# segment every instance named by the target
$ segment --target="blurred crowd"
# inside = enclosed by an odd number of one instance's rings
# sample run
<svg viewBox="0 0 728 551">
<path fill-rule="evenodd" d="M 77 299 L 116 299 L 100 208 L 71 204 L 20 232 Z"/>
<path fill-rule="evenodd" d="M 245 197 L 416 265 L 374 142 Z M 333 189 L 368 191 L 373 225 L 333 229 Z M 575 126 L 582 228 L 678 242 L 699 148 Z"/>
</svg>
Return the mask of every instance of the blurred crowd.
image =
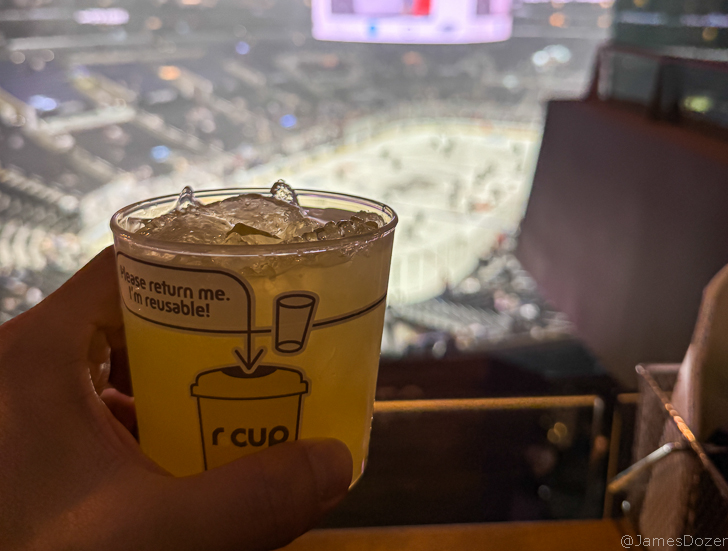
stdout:
<svg viewBox="0 0 728 551">
<path fill-rule="evenodd" d="M 80 236 L 87 229 L 83 211 L 84 199 L 95 194 L 91 209 L 99 218 L 109 217 L 98 194 L 118 195 L 120 181 L 131 197 L 153 194 L 157 180 L 178 175 L 225 182 L 229 176 L 319 147 L 336 147 L 359 121 L 447 117 L 539 123 L 544 97 L 578 95 L 585 89 L 594 50 L 603 33 L 601 20 L 610 4 L 516 4 L 514 38 L 503 44 L 435 46 L 344 44 L 313 41 L 310 31 L 310 2 L 195 0 L 5 0 L 0 2 L 0 323 L 37 303 L 89 258 Z M 434 300 L 390 309 L 384 344 L 386 353 L 402 354 L 417 350 L 442 355 L 448 350 L 470 350 L 517 335 L 538 338 L 563 332 L 566 322 L 539 299 L 532 282 L 512 257 L 512 236 L 494 251 L 486 251 L 476 272 Z"/>
</svg>

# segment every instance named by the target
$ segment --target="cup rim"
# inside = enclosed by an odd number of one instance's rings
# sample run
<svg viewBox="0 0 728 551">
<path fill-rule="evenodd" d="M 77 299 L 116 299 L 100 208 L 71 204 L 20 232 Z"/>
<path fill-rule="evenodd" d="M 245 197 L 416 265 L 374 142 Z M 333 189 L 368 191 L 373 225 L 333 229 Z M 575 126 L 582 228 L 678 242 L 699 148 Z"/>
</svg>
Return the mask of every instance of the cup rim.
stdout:
<svg viewBox="0 0 728 551">
<path fill-rule="evenodd" d="M 115 238 L 119 237 L 139 246 L 169 253 L 195 255 L 236 256 L 252 256 L 268 253 L 280 255 L 284 254 L 313 253 L 339 249 L 351 243 L 364 244 L 378 240 L 393 231 L 399 220 L 397 213 L 390 206 L 375 200 L 355 195 L 317 190 L 295 189 L 297 196 L 316 196 L 324 198 L 353 199 L 364 202 L 391 217 L 390 221 L 374 232 L 362 235 L 355 235 L 327 241 L 304 242 L 273 244 L 235 245 L 195 243 L 185 243 L 162 240 L 147 236 L 140 236 L 123 228 L 120 224 L 120 219 L 143 206 L 150 206 L 176 200 L 179 194 L 170 194 L 151 198 L 135 202 L 120 209 L 111 217 L 110 224 L 111 230 Z M 235 187 L 195 191 L 195 197 L 201 197 L 219 194 L 231 196 L 247 193 L 255 193 L 270 196 L 270 188 L 250 188 Z"/>
</svg>

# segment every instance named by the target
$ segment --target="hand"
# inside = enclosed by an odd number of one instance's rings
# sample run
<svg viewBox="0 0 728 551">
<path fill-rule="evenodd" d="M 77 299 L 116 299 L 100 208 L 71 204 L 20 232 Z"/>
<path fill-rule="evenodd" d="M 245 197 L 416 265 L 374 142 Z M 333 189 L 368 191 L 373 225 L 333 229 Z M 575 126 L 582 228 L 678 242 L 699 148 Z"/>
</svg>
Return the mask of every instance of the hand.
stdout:
<svg viewBox="0 0 728 551">
<path fill-rule="evenodd" d="M 124 387 L 124 337 L 113 251 L 108 247 L 40 305 L 0 326 L 0 549 L 77 550 L 177 550 L 272 549 L 282 546 L 309 529 L 346 495 L 352 472 L 351 456 L 343 444 L 335 440 L 305 440 L 282 444 L 201 474 L 183 478 L 172 477 L 143 455 L 129 428 L 134 426 L 133 399 L 111 387 L 97 394 L 99 366 L 111 361 L 110 383 Z"/>
</svg>

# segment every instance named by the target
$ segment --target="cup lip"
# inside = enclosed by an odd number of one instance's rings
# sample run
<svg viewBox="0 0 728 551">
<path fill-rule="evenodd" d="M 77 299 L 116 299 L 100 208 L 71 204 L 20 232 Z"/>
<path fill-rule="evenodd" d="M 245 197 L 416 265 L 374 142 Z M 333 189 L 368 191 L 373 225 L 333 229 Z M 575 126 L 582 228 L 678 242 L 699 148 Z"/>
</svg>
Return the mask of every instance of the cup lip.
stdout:
<svg viewBox="0 0 728 551">
<path fill-rule="evenodd" d="M 119 221 L 122 217 L 145 205 L 151 205 L 177 199 L 178 194 L 170 194 L 151 198 L 135 202 L 120 209 L 111 217 L 110 227 L 115 238 L 119 237 L 141 247 L 152 248 L 160 252 L 214 256 L 253 256 L 267 253 L 279 254 L 313 253 L 339 249 L 351 243 L 364 244 L 378 240 L 393 231 L 399 220 L 397 213 L 390 206 L 375 200 L 355 195 L 317 190 L 295 189 L 297 195 L 313 195 L 326 198 L 353 199 L 362 200 L 378 208 L 392 217 L 389 222 L 374 232 L 362 235 L 357 235 L 326 241 L 247 245 L 234 245 L 173 242 L 135 234 L 121 227 Z M 270 196 L 270 188 L 248 188 L 236 187 L 200 190 L 194 193 L 198 197 L 219 194 L 225 194 L 232 196 L 244 193 L 256 193 Z"/>
</svg>

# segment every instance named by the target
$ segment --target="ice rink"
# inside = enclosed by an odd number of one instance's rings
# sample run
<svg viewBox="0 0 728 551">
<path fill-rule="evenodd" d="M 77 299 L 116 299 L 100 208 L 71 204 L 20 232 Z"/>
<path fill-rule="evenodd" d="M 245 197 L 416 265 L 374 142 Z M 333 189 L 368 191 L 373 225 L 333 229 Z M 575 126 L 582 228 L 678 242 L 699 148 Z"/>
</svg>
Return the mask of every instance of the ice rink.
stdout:
<svg viewBox="0 0 728 551">
<path fill-rule="evenodd" d="M 89 255 L 112 241 L 107 222 L 115 210 L 131 202 L 152 196 L 176 193 L 186 184 L 200 190 L 221 187 L 268 187 L 281 177 L 295 188 L 334 191 L 368 197 L 393 206 L 400 218 L 395 239 L 389 294 L 390 304 L 416 303 L 438 296 L 449 286 L 455 286 L 476 269 L 479 258 L 487 254 L 501 236 L 515 232 L 523 215 L 529 194 L 533 167 L 537 155 L 540 133 L 538 129 L 514 124 L 452 119 L 396 121 L 382 126 L 360 121 L 349 127 L 342 143 L 336 146 L 322 146 L 247 170 L 240 170 L 224 181 L 195 166 L 175 178 L 163 177 L 145 182 L 115 181 L 84 198 L 81 205 L 85 227 L 81 233 L 82 245 Z"/>
<path fill-rule="evenodd" d="M 235 183 L 243 186 L 266 187 L 280 176 L 296 188 L 333 191 L 369 197 L 392 206 L 401 218 L 395 234 L 395 244 L 390 283 L 389 300 L 391 304 L 415 303 L 440 295 L 446 287 L 456 285 L 474 271 L 480 257 L 488 253 L 501 235 L 515 232 L 524 212 L 529 194 L 533 167 L 537 154 L 540 132 L 536 129 L 511 124 L 474 122 L 470 120 L 426 121 L 411 120 L 392 124 L 375 132 L 362 123 L 351 129 L 344 145 L 334 148 L 323 148 L 287 159 L 284 164 L 271 163 L 252 172 L 241 172 L 235 175 Z"/>
</svg>

